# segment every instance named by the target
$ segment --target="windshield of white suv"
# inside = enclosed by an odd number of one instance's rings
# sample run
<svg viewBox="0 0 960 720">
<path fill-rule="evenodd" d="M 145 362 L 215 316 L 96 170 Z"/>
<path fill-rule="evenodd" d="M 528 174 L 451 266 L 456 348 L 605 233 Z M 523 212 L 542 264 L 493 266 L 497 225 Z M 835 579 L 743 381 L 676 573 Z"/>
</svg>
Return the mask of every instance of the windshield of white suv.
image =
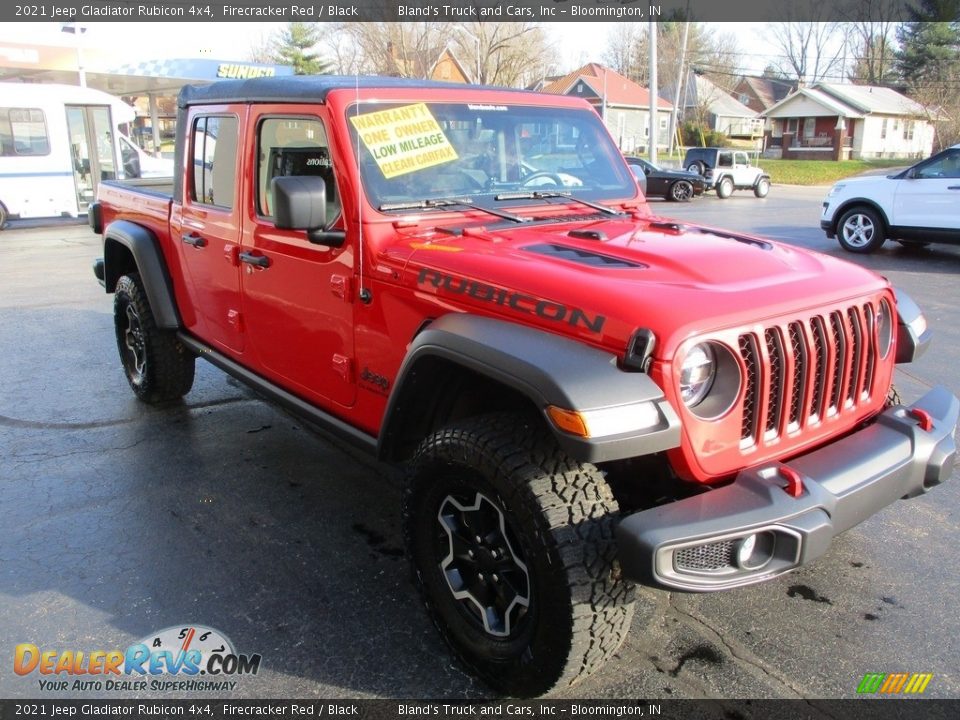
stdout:
<svg viewBox="0 0 960 720">
<path fill-rule="evenodd" d="M 399 209 L 412 202 L 458 198 L 485 206 L 506 200 L 521 204 L 537 192 L 558 191 L 591 201 L 635 197 L 636 185 L 595 111 L 589 110 L 463 103 L 361 103 L 346 110 L 354 152 L 359 146 L 359 164 L 363 185 L 373 206 L 384 210 Z"/>
</svg>

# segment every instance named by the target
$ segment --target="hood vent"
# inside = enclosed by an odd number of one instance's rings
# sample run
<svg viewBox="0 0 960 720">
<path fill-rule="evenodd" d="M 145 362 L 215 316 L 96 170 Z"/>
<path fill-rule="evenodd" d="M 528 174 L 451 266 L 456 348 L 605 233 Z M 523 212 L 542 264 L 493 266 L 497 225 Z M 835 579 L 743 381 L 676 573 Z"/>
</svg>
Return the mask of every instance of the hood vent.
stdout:
<svg viewBox="0 0 960 720">
<path fill-rule="evenodd" d="M 571 247 L 553 244 L 537 244 L 524 247 L 523 250 L 545 256 L 578 264 L 596 268 L 623 269 L 646 269 L 647 265 L 603 254 Z"/>
</svg>

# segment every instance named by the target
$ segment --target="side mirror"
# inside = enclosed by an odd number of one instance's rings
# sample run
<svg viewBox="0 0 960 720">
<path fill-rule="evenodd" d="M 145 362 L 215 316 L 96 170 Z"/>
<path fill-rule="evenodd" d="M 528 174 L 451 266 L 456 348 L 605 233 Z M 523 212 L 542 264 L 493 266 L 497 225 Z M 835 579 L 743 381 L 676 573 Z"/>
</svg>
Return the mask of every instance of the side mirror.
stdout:
<svg viewBox="0 0 960 720">
<path fill-rule="evenodd" d="M 273 178 L 272 185 L 275 224 L 278 229 L 297 230 L 304 230 L 310 243 L 336 247 L 342 246 L 345 240 L 345 233 L 341 231 L 327 231 L 325 227 L 327 223 L 326 212 L 326 182 L 321 176 L 283 176 Z"/>
</svg>

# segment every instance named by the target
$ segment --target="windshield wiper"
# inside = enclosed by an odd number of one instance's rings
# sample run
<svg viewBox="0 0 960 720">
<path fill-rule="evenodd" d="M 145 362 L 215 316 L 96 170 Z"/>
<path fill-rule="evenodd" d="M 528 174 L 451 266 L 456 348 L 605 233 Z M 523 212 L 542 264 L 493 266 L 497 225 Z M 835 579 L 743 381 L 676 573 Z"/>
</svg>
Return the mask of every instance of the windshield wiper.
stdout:
<svg viewBox="0 0 960 720">
<path fill-rule="evenodd" d="M 623 213 L 601 204 L 592 202 L 575 196 L 568 192 L 548 191 L 550 192 L 535 191 L 533 192 L 523 192 L 499 194 L 494 197 L 494 201 L 502 201 L 532 199 L 541 199 L 562 198 L 572 200 L 583 205 L 587 206 L 609 215 L 623 215 Z"/>
<path fill-rule="evenodd" d="M 418 209 L 426 210 L 439 209 L 447 209 L 457 207 L 465 207 L 480 211 L 518 223 L 528 223 L 533 219 L 498 210 L 481 206 L 466 199 L 450 198 L 441 198 L 397 203 L 387 203 L 379 206 L 379 211 L 388 211 Z"/>
</svg>

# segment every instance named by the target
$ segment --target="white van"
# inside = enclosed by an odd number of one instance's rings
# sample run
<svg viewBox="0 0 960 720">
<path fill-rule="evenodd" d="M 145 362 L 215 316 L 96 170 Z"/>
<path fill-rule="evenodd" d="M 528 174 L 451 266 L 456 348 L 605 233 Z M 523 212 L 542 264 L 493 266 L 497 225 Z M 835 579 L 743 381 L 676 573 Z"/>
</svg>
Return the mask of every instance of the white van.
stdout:
<svg viewBox="0 0 960 720">
<path fill-rule="evenodd" d="M 136 115 L 134 109 L 115 96 L 93 89 L 66 85 L 44 84 L 0 83 L 0 229 L 8 218 L 31 218 L 65 216 L 75 217 L 86 212 L 88 204 L 95 198 L 99 181 L 109 179 L 173 176 L 173 161 L 149 156 L 118 130 L 120 125 L 131 123 Z"/>
</svg>

